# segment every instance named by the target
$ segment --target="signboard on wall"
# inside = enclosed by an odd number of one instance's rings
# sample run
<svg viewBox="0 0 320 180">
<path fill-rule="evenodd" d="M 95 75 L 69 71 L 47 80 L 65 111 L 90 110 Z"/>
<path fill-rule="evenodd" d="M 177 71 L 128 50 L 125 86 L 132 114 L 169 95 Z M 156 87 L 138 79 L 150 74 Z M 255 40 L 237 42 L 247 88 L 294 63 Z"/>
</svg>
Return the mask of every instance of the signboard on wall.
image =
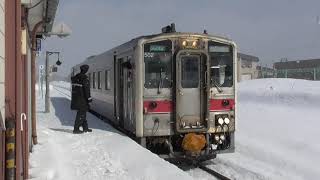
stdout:
<svg viewBox="0 0 320 180">
<path fill-rule="evenodd" d="M 41 51 L 41 40 L 42 39 L 38 38 L 36 40 L 36 51 Z"/>
<path fill-rule="evenodd" d="M 57 72 L 58 71 L 58 67 L 54 66 L 53 65 L 51 73 L 52 72 Z"/>
</svg>

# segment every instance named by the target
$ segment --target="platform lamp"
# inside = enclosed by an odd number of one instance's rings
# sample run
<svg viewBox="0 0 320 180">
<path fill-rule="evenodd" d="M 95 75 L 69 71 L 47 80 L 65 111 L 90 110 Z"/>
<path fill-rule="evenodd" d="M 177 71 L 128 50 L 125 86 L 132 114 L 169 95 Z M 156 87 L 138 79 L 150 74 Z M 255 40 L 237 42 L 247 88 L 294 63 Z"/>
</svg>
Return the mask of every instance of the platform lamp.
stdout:
<svg viewBox="0 0 320 180">
<path fill-rule="evenodd" d="M 46 60 L 45 65 L 46 73 L 45 78 L 46 84 L 45 103 L 45 113 L 49 113 L 50 111 L 50 105 L 49 101 L 50 97 L 50 81 L 49 77 L 50 77 L 49 58 L 50 55 L 57 54 L 58 58 L 57 57 L 56 65 L 60 66 L 62 63 L 60 60 L 60 52 L 54 51 L 46 51 Z M 46 36 L 50 36 L 55 35 L 61 38 L 63 38 L 68 36 L 71 34 L 71 30 L 70 29 L 66 24 L 62 23 L 60 23 L 53 28 L 51 32 L 47 33 Z"/>
</svg>

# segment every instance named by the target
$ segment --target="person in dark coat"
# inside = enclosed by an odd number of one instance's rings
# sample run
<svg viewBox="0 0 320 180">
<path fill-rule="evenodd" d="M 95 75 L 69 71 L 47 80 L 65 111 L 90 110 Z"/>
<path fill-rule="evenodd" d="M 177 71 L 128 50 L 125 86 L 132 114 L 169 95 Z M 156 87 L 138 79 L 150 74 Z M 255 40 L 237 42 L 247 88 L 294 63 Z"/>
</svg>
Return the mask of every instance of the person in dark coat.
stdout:
<svg viewBox="0 0 320 180">
<path fill-rule="evenodd" d="M 86 113 L 89 109 L 89 103 L 93 101 L 92 100 L 90 92 L 90 83 L 87 75 L 85 74 L 88 72 L 89 66 L 87 65 L 81 65 L 80 68 L 81 72 L 72 77 L 71 76 L 72 87 L 71 108 L 73 110 L 77 110 L 77 114 L 75 120 L 73 133 L 75 134 L 79 134 L 85 132 L 93 132 L 91 131 L 93 130 L 88 128 L 88 124 L 86 118 Z M 84 131 L 79 130 L 80 126 L 82 126 L 83 130 Z"/>
</svg>

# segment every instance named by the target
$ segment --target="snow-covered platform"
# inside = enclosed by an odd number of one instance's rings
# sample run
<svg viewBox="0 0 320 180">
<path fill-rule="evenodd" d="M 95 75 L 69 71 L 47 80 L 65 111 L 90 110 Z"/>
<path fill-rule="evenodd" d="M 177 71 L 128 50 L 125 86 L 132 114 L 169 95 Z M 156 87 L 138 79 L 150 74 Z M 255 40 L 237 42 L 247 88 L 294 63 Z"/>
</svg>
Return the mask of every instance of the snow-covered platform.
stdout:
<svg viewBox="0 0 320 180">
<path fill-rule="evenodd" d="M 241 82 L 239 86 L 238 113 L 236 140 L 236 152 L 232 154 L 219 155 L 217 159 L 213 160 L 209 166 L 234 179 L 320 179 L 320 169 L 318 163 L 320 159 L 320 133 L 319 129 L 320 123 L 320 82 L 286 79 L 261 79 Z M 52 88 L 51 99 L 52 105 L 50 114 L 43 113 L 44 103 L 43 99 L 38 98 L 38 134 L 40 144 L 34 147 L 30 162 L 32 179 L 131 179 L 137 180 L 162 179 L 195 179 L 210 180 L 214 178 L 200 169 L 195 169 L 185 172 L 141 147 L 133 141 L 88 113 L 88 122 L 95 132 L 78 135 L 71 134 L 75 115 L 75 111 L 70 111 L 70 100 L 64 95 Z M 60 87 L 59 91 L 64 91 L 69 94 L 69 85 L 63 82 L 53 84 Z"/>
<path fill-rule="evenodd" d="M 70 102 L 69 98 L 55 89 L 51 87 L 51 113 L 47 114 L 43 113 L 44 109 L 44 99 L 38 96 L 37 103 L 37 107 L 38 135 L 39 145 L 34 146 L 34 151 L 31 155 L 30 164 L 30 173 L 31 179 L 48 180 L 104 180 L 108 179 L 121 180 L 129 179 L 136 180 L 153 180 L 176 179 L 193 179 L 189 174 L 181 170 L 175 166 L 160 158 L 158 156 L 143 148 L 132 140 L 95 117 L 88 113 L 87 116 L 90 128 L 93 128 L 93 132 L 78 135 L 72 134 L 73 125 L 76 112 L 70 110 Z M 71 94 L 68 90 L 61 88 L 59 90 Z M 60 86 L 66 85 L 62 82 Z"/>
</svg>

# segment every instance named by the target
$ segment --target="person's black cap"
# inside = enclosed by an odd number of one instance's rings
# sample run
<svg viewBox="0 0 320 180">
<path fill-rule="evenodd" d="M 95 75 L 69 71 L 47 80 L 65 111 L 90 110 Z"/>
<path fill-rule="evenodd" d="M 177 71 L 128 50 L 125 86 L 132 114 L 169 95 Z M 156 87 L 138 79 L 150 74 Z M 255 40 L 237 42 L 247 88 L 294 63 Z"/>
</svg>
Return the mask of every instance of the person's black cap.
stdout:
<svg viewBox="0 0 320 180">
<path fill-rule="evenodd" d="M 86 73 L 88 71 L 89 67 L 89 65 L 83 64 L 85 65 L 81 65 L 80 68 L 81 72 Z"/>
</svg>

